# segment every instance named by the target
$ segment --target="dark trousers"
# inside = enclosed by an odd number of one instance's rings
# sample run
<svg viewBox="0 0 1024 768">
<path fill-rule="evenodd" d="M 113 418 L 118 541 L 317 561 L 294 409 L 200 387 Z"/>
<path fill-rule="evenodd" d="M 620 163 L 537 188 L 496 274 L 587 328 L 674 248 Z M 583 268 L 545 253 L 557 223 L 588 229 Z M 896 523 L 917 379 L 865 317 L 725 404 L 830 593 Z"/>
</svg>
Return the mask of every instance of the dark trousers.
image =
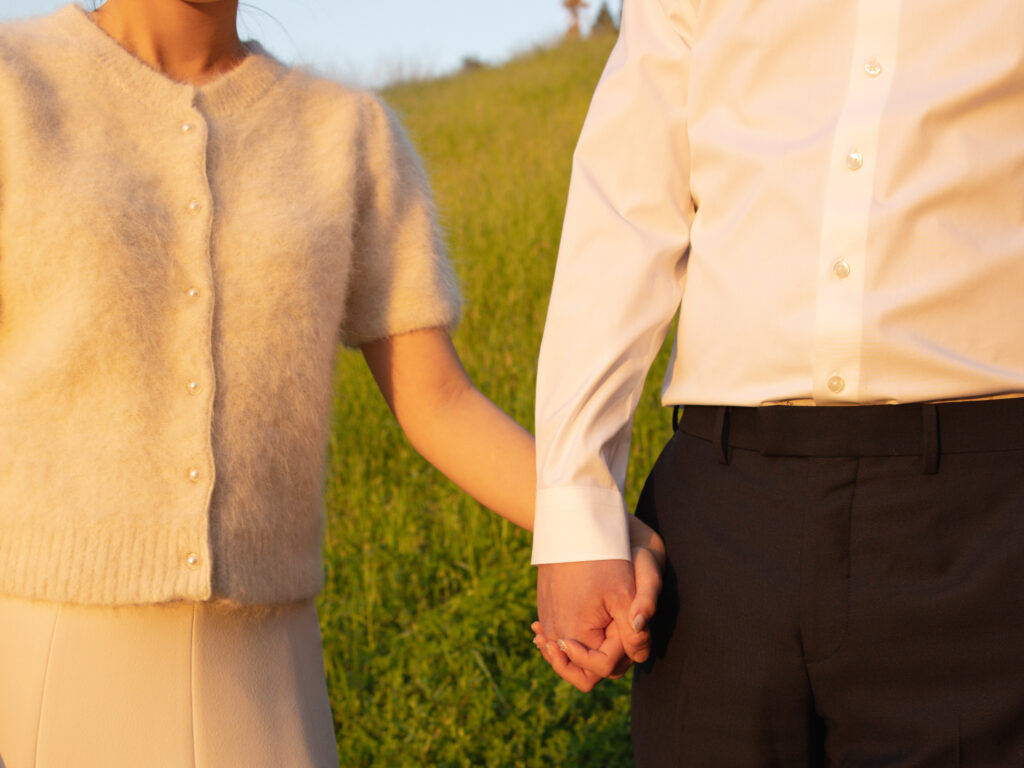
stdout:
<svg viewBox="0 0 1024 768">
<path fill-rule="evenodd" d="M 668 558 L 664 588 L 652 629 L 655 653 L 634 672 L 632 741 L 639 766 L 834 766 L 853 767 L 1024 766 L 1024 398 L 944 405 L 736 408 L 690 407 L 657 462 L 641 495 L 637 513 L 666 539 Z"/>
</svg>

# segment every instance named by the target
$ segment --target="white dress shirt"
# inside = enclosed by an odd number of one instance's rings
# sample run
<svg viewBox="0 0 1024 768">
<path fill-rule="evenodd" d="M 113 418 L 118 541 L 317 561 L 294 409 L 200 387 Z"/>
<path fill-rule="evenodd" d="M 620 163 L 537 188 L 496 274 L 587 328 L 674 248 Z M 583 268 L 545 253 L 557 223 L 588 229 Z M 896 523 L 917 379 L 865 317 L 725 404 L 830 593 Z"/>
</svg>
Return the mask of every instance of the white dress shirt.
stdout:
<svg viewBox="0 0 1024 768">
<path fill-rule="evenodd" d="M 1018 311 L 1024 294 L 1024 3 L 1015 0 L 867 0 L 825 4 L 819 0 L 625 0 L 620 37 L 598 86 L 575 153 L 567 212 L 540 358 L 537 389 L 538 484 L 534 563 L 630 557 L 622 492 L 634 411 L 647 371 L 677 310 L 680 324 L 663 394 L 663 403 L 751 405 L 805 399 L 817 404 L 909 402 L 977 397 L 1024 391 L 1024 328 Z"/>
</svg>

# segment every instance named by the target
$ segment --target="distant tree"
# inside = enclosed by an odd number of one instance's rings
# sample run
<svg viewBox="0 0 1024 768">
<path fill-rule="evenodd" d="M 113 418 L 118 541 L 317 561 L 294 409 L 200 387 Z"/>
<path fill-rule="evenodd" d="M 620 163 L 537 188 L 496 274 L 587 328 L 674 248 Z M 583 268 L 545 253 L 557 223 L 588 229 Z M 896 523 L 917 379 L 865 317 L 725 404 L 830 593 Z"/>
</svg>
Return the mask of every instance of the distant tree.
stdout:
<svg viewBox="0 0 1024 768">
<path fill-rule="evenodd" d="M 463 57 L 461 64 L 461 71 L 467 72 L 470 71 L 474 71 L 486 68 L 487 65 L 479 58 L 471 55 L 468 55 Z"/>
<path fill-rule="evenodd" d="M 570 26 L 565 36 L 572 39 L 578 39 L 580 36 L 580 14 L 583 9 L 588 7 L 589 3 L 584 0 L 562 0 L 562 5 L 569 13 L 571 17 Z"/>
<path fill-rule="evenodd" d="M 617 26 L 608 7 L 606 0 L 602 3 L 591 29 L 591 34 L 612 34 L 617 32 Z"/>
</svg>

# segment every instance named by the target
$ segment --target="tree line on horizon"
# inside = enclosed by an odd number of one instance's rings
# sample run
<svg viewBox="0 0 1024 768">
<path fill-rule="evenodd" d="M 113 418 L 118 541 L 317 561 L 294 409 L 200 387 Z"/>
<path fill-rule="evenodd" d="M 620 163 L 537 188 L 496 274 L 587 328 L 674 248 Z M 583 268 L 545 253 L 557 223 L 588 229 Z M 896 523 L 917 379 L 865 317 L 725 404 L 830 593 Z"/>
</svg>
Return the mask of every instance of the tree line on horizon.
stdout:
<svg viewBox="0 0 1024 768">
<path fill-rule="evenodd" d="M 587 0 L 562 0 L 562 5 L 570 15 L 570 25 L 564 37 L 571 39 L 578 39 L 581 35 L 581 15 L 584 9 L 591 5 Z M 618 31 L 618 22 L 612 15 L 608 6 L 607 0 L 603 0 L 590 30 L 590 34 L 600 34 Z M 621 1 L 620 6 L 619 18 L 621 18 Z"/>
<path fill-rule="evenodd" d="M 598 12 L 589 28 L 589 35 L 617 34 L 621 17 L 621 0 L 619 13 L 617 17 L 613 16 L 608 6 L 607 0 L 602 0 Z M 563 6 L 571 16 L 569 26 L 562 38 L 576 41 L 582 37 L 581 14 L 591 4 L 586 0 L 561 0 Z M 467 55 L 462 58 L 461 71 L 466 72 L 487 68 L 487 64 L 477 56 Z"/>
</svg>

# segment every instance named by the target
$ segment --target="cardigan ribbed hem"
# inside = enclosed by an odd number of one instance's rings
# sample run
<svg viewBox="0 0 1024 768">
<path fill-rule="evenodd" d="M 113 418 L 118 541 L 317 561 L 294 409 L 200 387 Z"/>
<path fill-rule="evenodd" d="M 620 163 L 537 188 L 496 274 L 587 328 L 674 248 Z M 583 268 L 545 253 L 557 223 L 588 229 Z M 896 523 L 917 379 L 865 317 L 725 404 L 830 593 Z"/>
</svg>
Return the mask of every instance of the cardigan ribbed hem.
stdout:
<svg viewBox="0 0 1024 768">
<path fill-rule="evenodd" d="M 196 539 L 194 521 L 182 522 L 181 526 L 154 527 L 151 518 L 141 516 L 137 521 L 120 520 L 114 525 L 85 531 L 56 518 L 48 526 L 35 519 L 22 526 L 9 523 L 0 528 L 0 593 L 35 599 L 86 604 L 140 604 L 179 600 L 198 601 L 210 599 L 210 561 L 208 541 Z"/>
<path fill-rule="evenodd" d="M 323 571 L 319 558 L 293 558 L 277 556 L 275 531 L 262 529 L 236 531 L 232 536 L 237 559 L 249 561 L 250 569 L 231 567 L 233 562 L 219 563 L 221 589 L 212 593 L 211 561 L 208 542 L 196 540 L 194 520 L 153 531 L 149 518 L 141 517 L 134 525 L 120 521 L 108 528 L 81 531 L 59 521 L 49 528 L 34 522 L 20 526 L 6 524 L 0 528 L 0 593 L 34 599 L 89 605 L 121 605 L 184 601 L 224 600 L 239 604 L 262 604 L 285 603 L 314 597 L 323 586 Z"/>
</svg>

